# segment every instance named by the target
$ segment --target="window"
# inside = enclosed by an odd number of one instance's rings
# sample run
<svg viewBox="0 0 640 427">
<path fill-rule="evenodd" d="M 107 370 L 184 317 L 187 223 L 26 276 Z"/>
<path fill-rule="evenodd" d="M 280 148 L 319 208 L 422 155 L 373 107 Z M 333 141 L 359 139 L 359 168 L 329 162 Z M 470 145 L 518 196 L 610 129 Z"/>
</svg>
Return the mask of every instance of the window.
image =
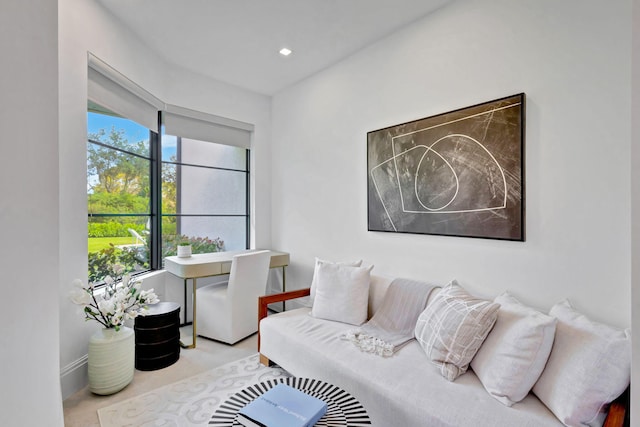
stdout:
<svg viewBox="0 0 640 427">
<path fill-rule="evenodd" d="M 175 255 L 175 245 L 182 241 L 190 242 L 194 253 L 245 249 L 249 247 L 248 223 L 249 219 L 248 206 L 248 150 L 242 148 L 169 135 L 162 135 L 162 232 L 163 236 L 162 253 L 166 255 Z"/>
<path fill-rule="evenodd" d="M 178 242 L 191 242 L 193 253 L 245 249 L 249 247 L 249 151 L 253 125 L 176 106 L 166 104 L 93 55 L 89 53 L 88 98 L 87 188 L 89 223 L 89 281 L 101 281 L 110 271 L 112 264 L 121 264 L 129 271 L 137 272 L 162 268 L 164 256 L 176 255 Z"/>
<path fill-rule="evenodd" d="M 155 134 L 148 129 L 95 104 L 90 103 L 87 118 L 88 131 L 87 146 L 87 190 L 88 210 L 89 282 L 96 282 L 113 273 L 110 269 L 111 264 L 120 264 L 126 267 L 126 272 L 148 271 L 150 264 L 150 245 L 149 226 L 151 219 L 150 187 L 151 153 L 150 146 Z"/>
<path fill-rule="evenodd" d="M 140 272 L 162 267 L 164 257 L 176 255 L 176 245 L 181 242 L 191 242 L 193 254 L 249 248 L 249 151 L 244 148 L 163 134 L 161 143 L 158 133 L 89 101 L 87 151 L 87 193 L 88 205 L 89 281 L 95 283 L 114 273 L 111 268 L 115 263 L 124 266 L 126 272 Z M 157 175 L 153 173 L 154 166 L 159 161 L 162 169 Z M 161 200 L 158 208 L 154 210 L 154 200 Z M 161 224 L 154 225 L 157 217 L 161 218 Z"/>
</svg>

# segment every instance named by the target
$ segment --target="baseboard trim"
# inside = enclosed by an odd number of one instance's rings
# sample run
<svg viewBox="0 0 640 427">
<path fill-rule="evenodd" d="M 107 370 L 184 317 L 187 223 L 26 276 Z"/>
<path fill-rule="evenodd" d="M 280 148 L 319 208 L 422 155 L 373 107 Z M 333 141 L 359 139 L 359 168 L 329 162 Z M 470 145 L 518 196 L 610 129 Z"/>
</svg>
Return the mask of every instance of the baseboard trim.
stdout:
<svg viewBox="0 0 640 427">
<path fill-rule="evenodd" d="M 81 356 L 82 357 L 63 367 L 60 372 L 60 377 L 62 397 L 63 400 L 67 398 L 79 390 L 85 387 L 88 383 L 87 365 L 88 363 L 88 355 Z"/>
</svg>

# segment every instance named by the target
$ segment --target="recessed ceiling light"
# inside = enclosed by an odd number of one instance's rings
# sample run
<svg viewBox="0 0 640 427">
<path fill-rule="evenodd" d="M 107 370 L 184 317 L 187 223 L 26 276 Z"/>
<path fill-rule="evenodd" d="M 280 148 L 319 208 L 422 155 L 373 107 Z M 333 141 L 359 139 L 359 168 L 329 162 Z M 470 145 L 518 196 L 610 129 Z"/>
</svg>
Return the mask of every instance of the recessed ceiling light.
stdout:
<svg viewBox="0 0 640 427">
<path fill-rule="evenodd" d="M 290 49 L 286 48 L 282 48 L 279 52 L 279 53 L 284 56 L 288 56 L 293 52 Z"/>
</svg>

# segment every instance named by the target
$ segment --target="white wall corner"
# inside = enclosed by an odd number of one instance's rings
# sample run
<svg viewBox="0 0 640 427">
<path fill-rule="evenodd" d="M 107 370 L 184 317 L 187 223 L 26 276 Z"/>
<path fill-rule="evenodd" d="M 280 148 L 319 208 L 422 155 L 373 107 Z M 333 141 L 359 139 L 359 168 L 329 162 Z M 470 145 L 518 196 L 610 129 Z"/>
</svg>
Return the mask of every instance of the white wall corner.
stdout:
<svg viewBox="0 0 640 427">
<path fill-rule="evenodd" d="M 60 374 L 60 379 L 62 395 L 62 400 L 66 399 L 76 392 L 84 387 L 88 384 L 88 370 L 87 372 L 88 355 L 85 355 L 62 368 Z"/>
<path fill-rule="evenodd" d="M 640 144 L 640 32 L 640 0 L 633 0 L 632 25 L 632 98 L 631 115 L 632 119 L 631 172 L 631 268 L 632 345 L 631 397 L 630 418 L 630 425 L 640 425 L 640 419 L 640 277 Z"/>
</svg>

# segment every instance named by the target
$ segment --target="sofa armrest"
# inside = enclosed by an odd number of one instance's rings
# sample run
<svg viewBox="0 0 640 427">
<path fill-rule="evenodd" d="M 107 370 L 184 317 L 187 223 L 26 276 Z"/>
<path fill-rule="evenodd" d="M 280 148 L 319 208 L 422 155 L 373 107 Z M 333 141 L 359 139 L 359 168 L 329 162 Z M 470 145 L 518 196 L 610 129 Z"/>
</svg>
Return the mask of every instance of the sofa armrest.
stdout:
<svg viewBox="0 0 640 427">
<path fill-rule="evenodd" d="M 627 412 L 629 408 L 629 387 L 625 392 L 610 404 L 607 417 L 602 427 L 624 427 L 629 425 L 628 420 L 628 416 Z"/>
<path fill-rule="evenodd" d="M 268 305 L 275 303 L 303 297 L 310 295 L 310 288 L 303 289 L 268 295 L 259 297 L 258 302 L 258 352 L 260 349 L 260 322 L 263 318 L 267 317 L 268 311 Z"/>
</svg>

